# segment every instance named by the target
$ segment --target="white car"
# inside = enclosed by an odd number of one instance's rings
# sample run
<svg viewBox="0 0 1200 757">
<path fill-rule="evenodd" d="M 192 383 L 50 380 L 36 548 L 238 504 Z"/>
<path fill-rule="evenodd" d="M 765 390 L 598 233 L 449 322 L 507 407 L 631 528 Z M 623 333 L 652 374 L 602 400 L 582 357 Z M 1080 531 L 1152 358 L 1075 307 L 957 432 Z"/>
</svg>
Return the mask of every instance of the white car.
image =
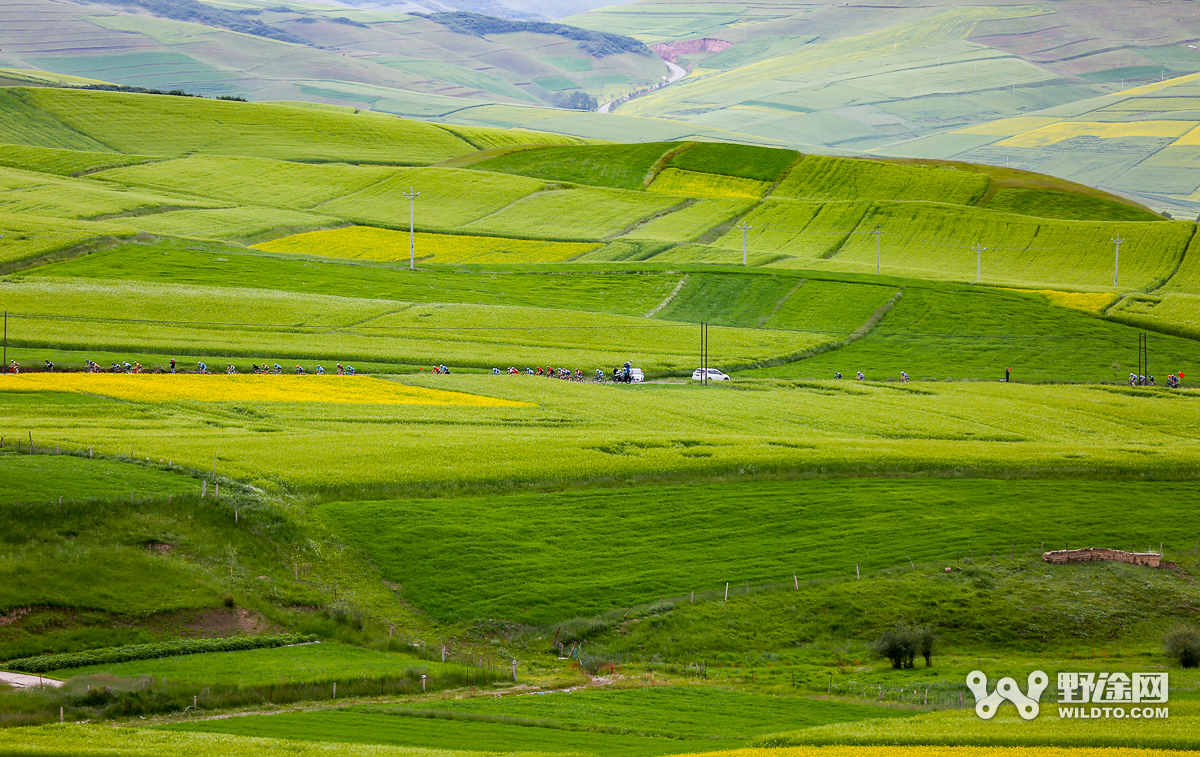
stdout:
<svg viewBox="0 0 1200 757">
<path fill-rule="evenodd" d="M 644 382 L 644 373 L 642 369 L 636 368 L 631 368 L 630 373 L 631 383 L 640 383 Z"/>
<path fill-rule="evenodd" d="M 730 380 L 730 376 L 714 368 L 707 368 L 707 379 L 710 381 L 726 381 Z M 704 379 L 704 373 L 705 369 L 696 369 L 692 375 L 692 379 L 699 381 Z"/>
</svg>

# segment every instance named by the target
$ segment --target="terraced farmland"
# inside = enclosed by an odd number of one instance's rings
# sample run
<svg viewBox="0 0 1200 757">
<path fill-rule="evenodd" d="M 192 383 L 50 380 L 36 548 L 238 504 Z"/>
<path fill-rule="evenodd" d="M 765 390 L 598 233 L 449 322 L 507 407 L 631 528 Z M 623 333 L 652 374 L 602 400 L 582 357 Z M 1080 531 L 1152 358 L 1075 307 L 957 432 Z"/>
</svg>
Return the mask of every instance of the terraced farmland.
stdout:
<svg viewBox="0 0 1200 757">
<path fill-rule="evenodd" d="M 0 382 L 0 659 L 179 639 L 284 632 L 317 635 L 320 645 L 137 660 L 73 671 L 61 690 L 0 690 L 0 726 L 53 724 L 6 732 L 0 752 L 104 750 L 150 754 L 425 754 L 424 750 L 665 755 L 744 747 L 752 738 L 827 742 L 846 735 L 909 732 L 858 721 L 957 708 L 968 670 L 1007 675 L 1052 661 L 1089 670 L 1168 669 L 1161 635 L 1193 615 L 1196 519 L 1188 508 L 1200 470 L 1194 389 L 1161 387 L 1167 371 L 1194 377 L 1200 325 L 1191 223 L 1167 220 L 1125 199 L 1029 172 L 934 162 L 854 160 L 729 144 L 580 145 L 477 127 L 454 130 L 344 110 L 108 93 L 0 89 L 28 108 L 12 134 L 91 135 L 112 151 L 0 145 L 0 305 L 6 312 L 5 359 L 23 369 Z M 894 669 L 871 649 L 900 620 L 936 626 L 935 666 Z M 1039 554 L 1062 544 L 1163 552 L 1175 571 L 1127 564 L 1054 565 Z M 344 21 L 285 22 L 325 40 L 377 33 L 389 14 L 348 10 Z M 941 10 L 941 38 L 960 35 L 979 18 L 1040 10 Z M 593 380 L 627 361 L 645 372 L 640 385 Z M 973 739 L 924 720 L 918 731 L 970 749 Z M 733 376 L 706 386 L 689 378 L 702 361 Z M 1111 238 L 1122 237 L 1120 282 L 1111 283 Z M 1173 692 L 1200 684 L 1194 673 L 1171 668 Z M 1159 387 L 1125 385 L 1134 370 L 1159 375 Z M 584 382 L 548 379 L 547 369 L 582 371 Z M 163 133 L 132 121 L 162 110 Z M 980 284 L 973 281 L 973 245 L 984 246 Z M 275 24 L 299 14 L 266 8 L 258 14 Z M 73 129 L 37 131 L 51 113 Z M 960 70 L 969 44 L 944 48 Z M 875 36 L 868 56 L 887 58 L 887 45 Z M 862 54 L 841 44 L 848 72 Z"/>
<path fill-rule="evenodd" d="M 422 233 L 414 236 L 413 252 L 422 263 L 450 264 L 467 263 L 501 264 L 506 263 L 545 263 L 564 262 L 596 249 L 598 244 L 562 242 L 546 242 L 492 237 Z M 407 233 L 364 227 L 351 227 L 343 229 L 307 233 L 255 245 L 257 249 L 273 252 L 311 254 L 326 257 L 381 261 L 401 261 L 410 259 L 410 238 Z"/>
</svg>

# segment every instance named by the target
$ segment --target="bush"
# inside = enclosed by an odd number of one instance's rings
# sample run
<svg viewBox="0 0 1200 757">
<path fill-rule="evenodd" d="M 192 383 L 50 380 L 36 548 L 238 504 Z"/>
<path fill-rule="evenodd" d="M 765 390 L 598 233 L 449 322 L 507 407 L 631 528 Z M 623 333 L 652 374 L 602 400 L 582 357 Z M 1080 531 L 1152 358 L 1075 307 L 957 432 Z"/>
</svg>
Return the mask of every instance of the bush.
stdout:
<svg viewBox="0 0 1200 757">
<path fill-rule="evenodd" d="M 188 639 L 96 649 L 79 652 L 50 655 L 19 659 L 7 662 L 4 667 L 10 671 L 37 674 L 57 670 L 95 665 L 200 653 L 249 650 L 315 642 L 317 637 L 291 634 L 262 636 L 239 636 L 210 639 Z"/>
<path fill-rule="evenodd" d="M 884 632 L 872 646 L 872 652 L 889 660 L 894 669 L 913 668 L 915 658 L 918 654 L 924 658 L 927 666 L 931 666 L 934 647 L 937 636 L 930 626 L 917 626 L 901 621 L 891 629 Z"/>
<path fill-rule="evenodd" d="M 1200 667 L 1200 630 L 1191 626 L 1181 626 L 1171 631 L 1164 637 L 1163 646 L 1165 656 L 1178 662 L 1183 669 Z"/>
</svg>

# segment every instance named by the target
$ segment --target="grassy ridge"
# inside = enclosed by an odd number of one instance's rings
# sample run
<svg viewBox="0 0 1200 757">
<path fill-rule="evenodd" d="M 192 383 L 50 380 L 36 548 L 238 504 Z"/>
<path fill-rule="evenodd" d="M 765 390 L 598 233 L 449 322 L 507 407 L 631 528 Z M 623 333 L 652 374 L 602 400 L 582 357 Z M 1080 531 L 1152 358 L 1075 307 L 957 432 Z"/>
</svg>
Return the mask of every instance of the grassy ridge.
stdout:
<svg viewBox="0 0 1200 757">
<path fill-rule="evenodd" d="M 354 160 L 398 164 L 427 164 L 472 152 L 475 148 L 456 136 L 435 126 L 394 118 L 255 104 L 149 95 L 64 90 L 45 88 L 7 90 L 24 105 L 60 122 L 78 134 L 87 135 L 89 149 L 98 144 L 119 152 L 147 155 L 179 155 L 190 152 L 226 155 L 245 155 L 293 160 L 326 161 Z M 48 144 L 33 141 L 35 145 L 75 148 L 75 144 Z"/>
<path fill-rule="evenodd" d="M 982 197 L 990 181 L 986 174 L 959 170 L 948 167 L 923 167 L 865 160 L 854 160 L 807 154 L 774 190 L 772 196 L 787 199 L 818 200 L 883 200 L 928 201 L 953 204 L 973 205 Z"/>
<path fill-rule="evenodd" d="M 591 185 L 633 190 L 642 190 L 649 171 L 673 145 L 669 143 L 648 143 L 639 145 L 593 146 L 578 148 L 543 148 L 515 153 L 494 158 L 475 164 L 473 168 L 486 171 L 514 174 L 547 180 L 566 181 Z"/>
<path fill-rule="evenodd" d="M 123 221 L 90 222 L 86 221 L 72 221 L 49 217 L 40 217 L 19 213 L 0 213 L 0 225 L 3 229 L 3 237 L 0 241 L 0 264 L 16 262 L 51 252 L 74 247 L 98 238 L 109 237 L 117 238 L 134 236 L 138 231 Z"/>
<path fill-rule="evenodd" d="M 680 276 L 662 272 L 548 274 L 538 270 L 521 270 L 471 275 L 459 271 L 425 270 L 416 278 L 403 269 L 366 265 L 325 265 L 320 262 L 249 253 L 244 249 L 215 244 L 199 247 L 193 242 L 163 241 L 152 244 L 122 246 L 28 271 L 28 278 L 68 278 L 261 289 L 300 293 L 389 300 L 402 302 L 484 304 L 536 307 L 564 300 L 575 310 L 640 316 L 667 297 L 678 281 Z"/>
<path fill-rule="evenodd" d="M 0 168 L 0 212 L 8 214 L 77 219 L 111 216 L 166 207 L 211 207 L 220 203 L 171 192 L 165 193 L 114 191 L 111 187 L 89 180 L 71 180 L 23 170 Z"/>
<path fill-rule="evenodd" d="M 653 488 L 481 499 L 332 504 L 321 507 L 322 516 L 345 538 L 361 544 L 388 579 L 406 586 L 408 597 L 443 622 L 485 617 L 545 624 L 695 591 L 712 592 L 725 584 L 777 582 L 853 575 L 855 564 L 868 572 L 907 565 L 906 555 L 916 561 L 951 560 L 957 551 L 983 553 L 1016 542 L 1024 554 L 1041 544 L 1114 545 L 1142 548 L 1169 535 L 1176 545 L 1200 528 L 1200 520 L 1183 521 L 1176 504 L 1193 495 L 1192 484 L 1124 484 L 1081 482 L 910 481 L 820 481 Z M 1056 502 L 1055 508 L 1015 511 L 1013 502 Z M 686 443 L 682 447 L 700 455 L 721 441 Z M 605 550 L 579 551 L 579 534 L 605 546 Z M 1150 503 L 1131 514 L 1124 503 L 1134 500 Z M 449 537 L 458 547 L 451 553 L 439 546 Z"/>
<path fill-rule="evenodd" d="M 797 159 L 797 153 L 787 150 L 741 145 L 702 142 L 695 143 L 672 157 L 668 165 L 683 170 L 726 175 L 764 182 L 775 182 Z"/>
<path fill-rule="evenodd" d="M 838 370 L 848 376 L 861 369 L 871 379 L 896 379 L 903 370 L 914 378 L 938 380 L 952 376 L 988 380 L 1002 379 L 1006 367 L 1014 370 L 1014 380 L 1083 382 L 1100 380 L 1120 383 L 1137 370 L 1137 334 L 1129 326 L 1068 309 L 1033 305 L 1041 297 L 976 287 L 945 288 L 914 283 L 905 287 L 902 298 L 870 334 L 846 347 L 799 362 L 748 372 L 752 376 L 826 378 Z M 1150 335 L 1151 372 L 1162 381 L 1166 373 L 1183 370 L 1193 362 L 1194 346 L 1190 340 L 1167 335 Z"/>
<path fill-rule="evenodd" d="M 462 666 L 420 659 L 402 654 L 325 641 L 320 643 L 294 642 L 290 647 L 278 644 L 215 652 L 121 662 L 110 662 L 75 668 L 63 674 L 72 678 L 93 676 L 144 677 L 204 685 L 259 686 L 289 682 L 311 683 L 320 681 L 358 678 L 367 679 L 394 676 L 411 669 L 437 673 L 459 670 Z M 202 640 L 202 643 L 237 642 L 237 636 L 227 640 Z"/>
<path fill-rule="evenodd" d="M 92 152 L 31 146 L 19 144 L 0 144 L 0 165 L 10 167 L 64 176 L 75 176 L 86 173 L 152 160 L 150 157 L 103 152 Z"/>
</svg>

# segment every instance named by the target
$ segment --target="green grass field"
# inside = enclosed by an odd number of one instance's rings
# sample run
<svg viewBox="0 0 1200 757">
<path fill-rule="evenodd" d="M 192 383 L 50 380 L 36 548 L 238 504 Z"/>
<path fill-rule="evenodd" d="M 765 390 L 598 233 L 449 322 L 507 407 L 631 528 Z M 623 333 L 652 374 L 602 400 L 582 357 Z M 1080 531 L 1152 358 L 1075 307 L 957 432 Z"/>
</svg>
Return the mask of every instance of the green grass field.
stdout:
<svg viewBox="0 0 1200 757">
<path fill-rule="evenodd" d="M 454 744 L 484 751 L 503 749 L 558 751 L 571 750 L 603 755 L 614 754 L 653 755 L 735 748 L 751 737 L 771 732 L 771 728 L 907 716 L 903 710 L 840 704 L 802 697 L 770 697 L 724 689 L 679 686 L 675 687 L 545 694 L 538 697 L 477 697 L 449 700 L 436 700 L 398 706 L 373 706 L 299 715 L 277 715 L 169 726 L 173 729 L 257 736 L 286 733 L 324 741 L 387 743 L 402 745 L 436 744 L 447 748 Z"/>
<path fill-rule="evenodd" d="M 323 506 L 321 513 L 346 539 L 362 543 L 388 579 L 409 587 L 412 599 L 441 621 L 461 621 L 478 616 L 544 625 L 697 591 L 712 595 L 726 584 L 788 583 L 796 573 L 802 580 L 852 576 L 856 565 L 869 572 L 908 565 L 906 556 L 921 562 L 953 560 L 956 551 L 985 554 L 1016 541 L 1024 555 L 1045 543 L 1058 548 L 1069 541 L 1081 546 L 1124 541 L 1140 549 L 1169 530 L 1178 548 L 1200 524 L 1180 520 L 1177 504 L 1193 495 L 1191 484 L 1094 484 L 1087 482 L 996 482 L 982 481 L 823 482 L 819 481 L 589 491 L 575 495 L 534 495 L 468 500 L 338 504 Z M 1013 509 L 1012 502 L 1050 502 L 1058 506 L 1045 514 Z M 697 455 L 720 445 L 719 439 L 679 445 Z M 451 534 L 458 548 L 451 553 L 441 549 L 436 534 Z M 579 550 L 578 534 L 604 550 Z M 1135 515 L 1123 516 L 1131 499 L 1144 502 Z M 597 574 L 606 577 L 601 586 L 592 581 Z"/>
<path fill-rule="evenodd" d="M 199 654 L 75 668 L 61 672 L 62 677 L 75 678 L 110 676 L 135 679 L 145 677 L 186 684 L 244 686 L 258 686 L 288 682 L 309 683 L 338 680 L 365 679 L 399 676 L 410 670 L 431 673 L 451 669 L 455 666 L 389 652 L 375 651 L 336 642 L 242 651 Z"/>
<path fill-rule="evenodd" d="M 650 170 L 673 145 L 665 143 L 649 143 L 641 145 L 597 146 L 564 149 L 551 147 L 528 150 L 490 159 L 471 166 L 480 170 L 520 175 L 540 179 L 561 181 L 631 190 L 643 189 Z"/>
<path fill-rule="evenodd" d="M 806 200 L 881 200 L 928 201 L 953 204 L 973 205 L 982 197 L 990 181 L 986 174 L 958 170 L 949 167 L 933 168 L 893 164 L 871 161 L 854 161 L 808 154 L 799 162 L 773 192 L 773 197 Z"/>
<path fill-rule="evenodd" d="M 441 127 L 337 106 L 316 108 L 36 87 L 0 90 L 0 308 L 6 311 L 5 359 L 36 375 L 0 378 L 0 659 L 188 637 L 291 632 L 318 635 L 320 645 L 129 662 L 77 670 L 62 691 L 0 691 L 0 727 L 101 719 L 172 730 L 41 728 L 0 740 L 0 753 L 426 754 L 421 750 L 658 755 L 712 752 L 775 737 L 782 743 L 971 743 L 980 733 L 943 714 L 890 718 L 957 704 L 970 669 L 1017 673 L 1034 665 L 1165 669 L 1162 633 L 1194 616 L 1197 521 L 1189 508 L 1200 475 L 1194 364 L 1200 323 L 1191 223 L 1168 221 L 1112 195 L 1017 171 L 958 164 L 844 159 L 727 143 L 575 144 L 584 141 L 484 127 L 500 119 L 634 128 L 620 115 L 578 114 L 421 94 L 428 107 L 457 103 L 467 127 Z M 863 93 L 943 86 L 978 59 L 994 100 L 1005 97 L 1001 72 L 1064 88 L 962 40 L 977 23 L 1041 10 L 974 8 L 914 18 L 898 41 L 942 46 L 943 68 L 878 35 L 808 43 L 786 54 L 786 72 L 760 57 L 728 73 L 765 75 L 712 120 L 776 111 L 781 132 L 806 120 L 831 133 L 853 134 L 849 116 L 890 123 Z M 343 8 L 348 24 L 307 9 L 251 8 L 244 14 L 337 44 L 340 35 L 401 35 L 427 55 L 442 39 L 433 20 Z M 354 364 L 366 378 L 38 375 L 44 359 L 65 370 L 129 359 L 153 372 L 174 357 L 183 368 Z M 870 653 L 871 641 L 901 618 L 938 627 L 936 665 L 896 671 Z M 1178 571 L 1119 564 L 1046 565 L 1039 552 L 1069 545 L 1164 551 Z M 523 63 L 529 82 L 586 73 L 563 44 Z M 702 96 L 721 75 L 701 70 L 689 80 L 621 107 Z M 1160 388 L 1127 388 L 1143 330 Z M 510 366 L 582 369 L 584 383 L 490 373 Z M 707 361 L 734 380 L 696 384 L 702 322 L 710 324 Z M 683 120 L 661 121 L 638 138 L 706 139 Z M 589 381 L 629 360 L 648 382 L 626 387 Z M 420 65 L 328 55 L 351 70 L 382 66 L 408 77 Z M 428 389 L 467 393 L 461 404 L 396 404 Z M 408 190 L 415 190 L 416 271 L 407 263 Z M 1062 743 L 1058 730 L 1023 741 L 1006 725 L 994 743 Z M 1180 697 L 1195 696 L 1196 675 L 1171 668 Z M 874 57 L 897 66 L 843 89 L 859 74 Z M 1111 285 L 1112 236 L 1123 241 L 1120 284 Z M 363 96 L 375 84 L 303 84 Z M 721 10 L 694 14 L 756 19 L 768 9 Z M 1160 747 L 1186 728 L 1168 724 L 1145 742 Z M 476 60 L 491 60 L 499 43 L 477 37 Z M 1187 374 L 1182 390 L 1162 388 L 1168 370 Z M 974 244 L 983 245 L 981 285 L 973 282 Z M 802 112 L 809 91 L 827 112 Z M 796 88 L 767 93 L 781 74 Z M 628 61 L 587 73 L 613 77 Z M 130 25 L 165 34 L 157 19 Z"/>
<path fill-rule="evenodd" d="M 0 164 L 7 167 L 65 176 L 76 176 L 96 171 L 153 160 L 153 158 L 107 152 L 92 152 L 31 146 L 20 144 L 0 145 Z"/>
<path fill-rule="evenodd" d="M 348 711 L 283 714 L 267 717 L 248 717 L 171 726 L 172 731 L 201 731 L 244 736 L 271 736 L 316 741 L 380 744 L 441 750 L 466 749 L 477 752 L 563 753 L 647 757 L 679 753 L 680 748 L 692 751 L 713 751 L 738 747 L 738 742 L 721 740 L 703 741 L 683 741 L 622 734 L 590 733 L 498 723 L 459 721 Z"/>
</svg>

